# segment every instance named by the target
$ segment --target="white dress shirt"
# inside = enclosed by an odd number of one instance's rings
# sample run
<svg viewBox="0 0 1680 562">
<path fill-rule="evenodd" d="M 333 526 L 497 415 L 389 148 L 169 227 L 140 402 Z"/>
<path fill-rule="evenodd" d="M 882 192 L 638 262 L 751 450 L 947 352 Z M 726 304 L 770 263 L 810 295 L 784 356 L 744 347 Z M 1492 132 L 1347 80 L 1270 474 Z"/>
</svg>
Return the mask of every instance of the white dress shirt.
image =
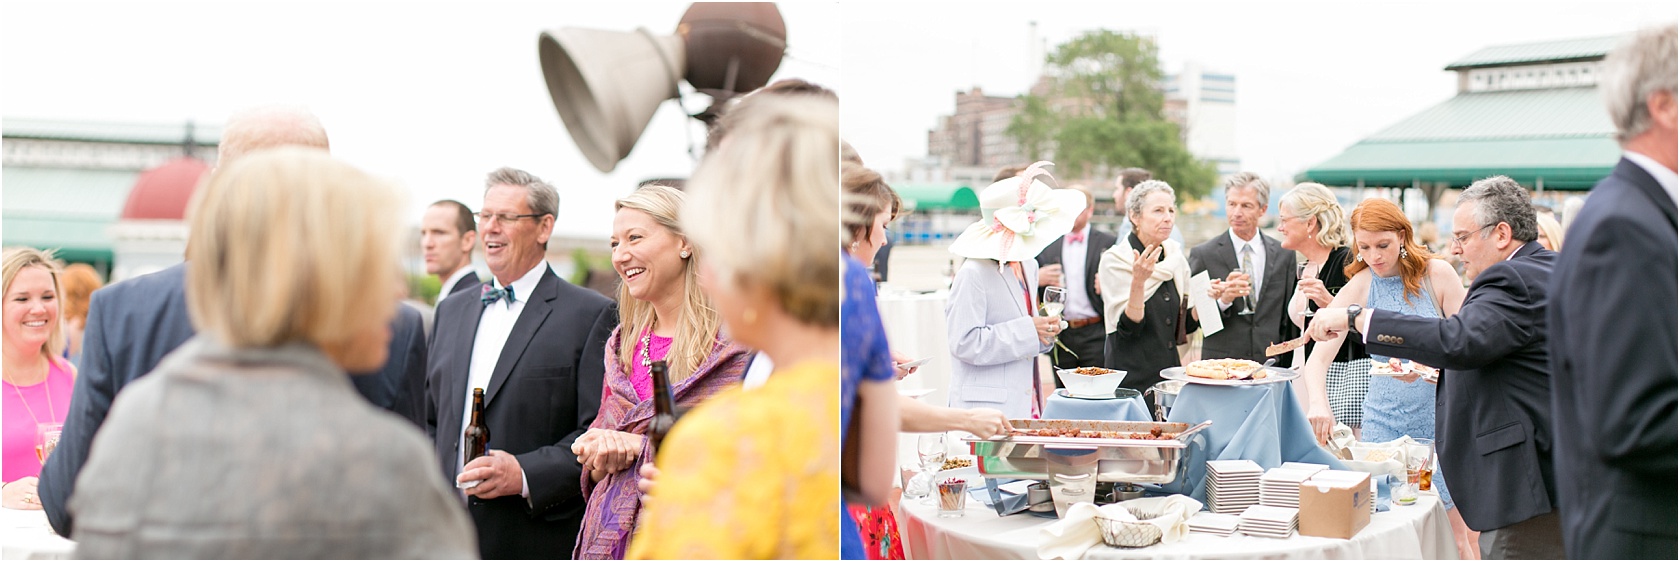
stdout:
<svg viewBox="0 0 1680 562">
<path fill-rule="evenodd" d="M 1079 319 L 1096 317 L 1098 314 L 1087 295 L 1087 287 L 1092 279 L 1086 269 L 1086 261 L 1091 227 L 1088 223 L 1082 230 L 1078 231 L 1083 237 L 1077 242 L 1072 239 L 1071 234 L 1063 237 L 1062 260 L 1063 280 L 1066 291 L 1065 307 L 1063 317 Z"/>
<path fill-rule="evenodd" d="M 1257 302 L 1261 291 L 1261 285 L 1264 274 L 1266 257 L 1264 244 L 1258 230 L 1251 240 L 1245 241 L 1238 237 L 1233 230 L 1228 230 L 1228 235 L 1231 239 L 1239 268 L 1242 264 L 1241 259 L 1244 245 L 1253 247 L 1251 260 L 1254 270 L 1250 272 L 1251 294 Z M 1235 304 L 1235 300 L 1229 303 L 1217 301 L 1222 311 Z"/>
<path fill-rule="evenodd" d="M 511 300 L 505 298 L 485 307 L 480 317 L 472 350 L 467 383 L 464 393 L 463 417 L 459 429 L 463 434 L 471 420 L 472 392 L 474 388 L 483 388 L 487 390 L 501 353 L 528 299 L 542 276 L 550 267 L 546 261 L 540 261 L 537 265 L 512 284 L 515 299 Z M 522 473 L 522 485 L 521 496 L 529 498 L 528 484 Z M 500 289 L 501 283 L 492 276 L 492 286 Z M 459 446 L 456 453 L 456 459 L 463 458 Z M 460 448 L 465 446 L 465 441 L 461 440 Z"/>
<path fill-rule="evenodd" d="M 1622 156 L 1640 167 L 1657 180 L 1669 195 L 1680 205 L 1680 191 L 1677 191 L 1677 181 L 1680 181 L 1680 174 L 1667 168 L 1650 157 L 1635 152 L 1625 151 Z"/>
</svg>

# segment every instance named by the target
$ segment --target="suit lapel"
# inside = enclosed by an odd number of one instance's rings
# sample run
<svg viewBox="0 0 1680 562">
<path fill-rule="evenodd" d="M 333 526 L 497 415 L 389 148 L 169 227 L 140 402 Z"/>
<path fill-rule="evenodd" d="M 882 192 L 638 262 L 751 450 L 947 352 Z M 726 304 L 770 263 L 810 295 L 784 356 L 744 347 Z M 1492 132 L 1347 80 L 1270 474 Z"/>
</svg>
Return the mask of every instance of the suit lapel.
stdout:
<svg viewBox="0 0 1680 562">
<path fill-rule="evenodd" d="M 1618 176 L 1651 201 L 1663 214 L 1671 226 L 1677 225 L 1676 208 L 1673 200 L 1656 179 L 1633 161 L 1623 158 L 1619 162 L 1612 175 Z"/>
<path fill-rule="evenodd" d="M 1099 271 L 1100 257 L 1113 243 L 1099 244 L 1099 240 L 1102 240 L 1101 233 L 1093 226 L 1086 238 L 1085 265 L 1084 274 L 1085 278 L 1082 282 L 1086 292 L 1088 301 L 1096 311 L 1099 318 L 1103 315 L 1103 306 L 1099 296 L 1096 292 L 1094 276 Z"/>
<path fill-rule="evenodd" d="M 537 331 L 544 323 L 553 310 L 552 301 L 557 298 L 559 280 L 552 270 L 546 267 L 532 295 L 523 308 L 498 359 L 487 389 L 485 398 L 486 406 L 492 402 L 518 362 Z"/>
</svg>

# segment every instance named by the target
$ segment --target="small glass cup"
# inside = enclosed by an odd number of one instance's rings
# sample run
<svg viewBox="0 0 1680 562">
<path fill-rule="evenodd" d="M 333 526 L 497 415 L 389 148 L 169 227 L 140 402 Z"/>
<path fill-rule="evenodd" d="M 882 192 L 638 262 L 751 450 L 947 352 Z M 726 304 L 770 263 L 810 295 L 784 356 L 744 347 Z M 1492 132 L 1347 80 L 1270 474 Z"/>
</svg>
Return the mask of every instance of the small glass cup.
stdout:
<svg viewBox="0 0 1680 562">
<path fill-rule="evenodd" d="M 961 479 L 952 479 L 941 482 L 937 485 L 938 494 L 938 517 L 955 518 L 963 517 L 966 508 L 967 492 L 967 482 Z"/>
<path fill-rule="evenodd" d="M 37 423 L 36 453 L 39 461 L 44 465 L 47 459 L 55 449 L 61 438 L 63 427 L 63 422 Z"/>
<path fill-rule="evenodd" d="M 1436 454 L 1433 439 L 1415 439 L 1413 444 L 1408 445 L 1408 480 L 1415 485 L 1419 491 L 1431 491 L 1434 470 L 1436 462 Z M 1412 476 L 1415 471 L 1416 477 Z"/>
<path fill-rule="evenodd" d="M 1419 477 L 1419 471 L 1407 470 L 1407 478 L 1403 481 L 1396 481 L 1391 486 L 1391 493 L 1394 503 L 1401 505 L 1412 505 L 1418 498 L 1418 489 L 1417 480 Z"/>
</svg>

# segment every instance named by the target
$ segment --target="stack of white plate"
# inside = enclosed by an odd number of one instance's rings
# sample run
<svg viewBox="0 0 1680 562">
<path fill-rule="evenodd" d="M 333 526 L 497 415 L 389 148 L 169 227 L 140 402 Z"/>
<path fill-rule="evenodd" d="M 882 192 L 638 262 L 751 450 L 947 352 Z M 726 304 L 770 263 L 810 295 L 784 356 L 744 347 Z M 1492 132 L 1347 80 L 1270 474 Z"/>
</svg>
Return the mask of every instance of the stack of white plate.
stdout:
<svg viewBox="0 0 1680 562">
<path fill-rule="evenodd" d="M 1295 462 L 1285 462 L 1278 468 L 1310 471 L 1315 473 L 1319 471 L 1328 470 L 1329 466 L 1324 464 Z"/>
<path fill-rule="evenodd" d="M 1259 465 L 1249 460 L 1216 460 L 1207 462 L 1206 486 L 1209 510 L 1215 513 L 1226 514 L 1240 513 L 1245 509 L 1260 502 L 1261 477 L 1264 472 Z"/>
<path fill-rule="evenodd" d="M 1292 535 L 1298 524 L 1299 509 L 1260 505 L 1248 507 L 1240 517 L 1239 529 L 1246 535 L 1269 538 L 1287 538 Z"/>
<path fill-rule="evenodd" d="M 1189 532 L 1208 534 L 1219 536 L 1230 536 L 1238 530 L 1242 519 L 1236 515 L 1199 512 L 1188 520 Z"/>
<path fill-rule="evenodd" d="M 1260 480 L 1259 505 L 1287 508 L 1299 508 L 1299 485 L 1319 470 L 1303 469 L 1276 468 L 1265 472 Z"/>
</svg>

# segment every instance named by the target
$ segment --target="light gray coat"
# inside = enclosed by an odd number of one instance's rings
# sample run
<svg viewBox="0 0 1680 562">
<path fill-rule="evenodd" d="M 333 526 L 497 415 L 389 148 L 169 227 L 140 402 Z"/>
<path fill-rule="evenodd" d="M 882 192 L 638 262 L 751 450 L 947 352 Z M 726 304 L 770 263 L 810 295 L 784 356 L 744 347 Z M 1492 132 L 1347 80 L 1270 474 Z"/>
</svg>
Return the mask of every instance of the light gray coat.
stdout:
<svg viewBox="0 0 1680 562">
<path fill-rule="evenodd" d="M 1026 418 L 1031 416 L 1034 363 L 1038 354 L 1048 352 L 1052 346 L 1040 343 L 1032 317 L 1036 311 L 1028 310 L 1023 291 L 1037 295 L 1037 262 L 1029 259 L 1022 262 L 1027 284 L 1025 290 L 1010 269 L 993 260 L 969 259 L 956 272 L 946 306 L 947 336 L 952 357 L 951 390 L 947 404 L 954 408 L 986 407 L 999 410 L 1011 418 Z"/>
<path fill-rule="evenodd" d="M 347 375 L 314 347 L 296 343 L 272 349 L 231 349 L 198 335 L 165 358 L 155 371 L 124 388 L 95 440 L 68 507 L 76 519 L 77 558 L 215 559 L 331 558 L 340 559 L 477 558 L 475 533 L 458 496 L 436 477 L 431 449 L 413 424 L 369 404 L 357 394 Z"/>
</svg>

